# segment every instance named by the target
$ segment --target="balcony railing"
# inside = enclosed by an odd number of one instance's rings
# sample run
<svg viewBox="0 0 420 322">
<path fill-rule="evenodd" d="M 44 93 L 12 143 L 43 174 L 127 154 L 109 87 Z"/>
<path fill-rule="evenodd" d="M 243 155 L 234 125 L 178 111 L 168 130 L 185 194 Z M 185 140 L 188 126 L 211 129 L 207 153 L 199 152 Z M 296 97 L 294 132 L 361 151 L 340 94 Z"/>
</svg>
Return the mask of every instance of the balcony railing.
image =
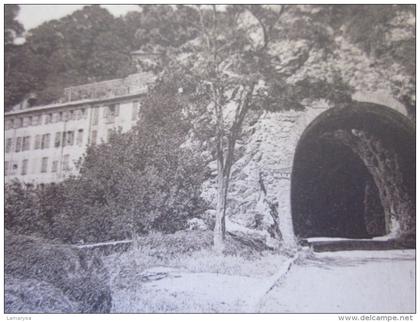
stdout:
<svg viewBox="0 0 420 322">
<path fill-rule="evenodd" d="M 148 85 L 154 81 L 155 77 L 152 73 L 136 73 L 138 74 L 133 74 L 121 79 L 115 79 L 106 81 L 98 82 L 65 88 L 64 93 L 64 102 L 92 99 L 109 98 L 127 95 L 147 91 Z"/>
</svg>

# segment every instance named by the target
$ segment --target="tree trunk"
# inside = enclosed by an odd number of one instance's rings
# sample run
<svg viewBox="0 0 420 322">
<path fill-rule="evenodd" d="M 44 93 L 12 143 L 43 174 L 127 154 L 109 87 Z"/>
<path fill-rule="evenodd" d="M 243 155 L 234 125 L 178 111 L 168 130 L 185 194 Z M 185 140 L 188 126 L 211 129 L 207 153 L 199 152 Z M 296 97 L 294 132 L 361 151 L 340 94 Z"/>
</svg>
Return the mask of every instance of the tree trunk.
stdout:
<svg viewBox="0 0 420 322">
<path fill-rule="evenodd" d="M 236 109 L 234 121 L 227 137 L 227 145 L 224 149 L 223 142 L 224 137 L 223 124 L 223 112 L 220 105 L 220 95 L 215 94 L 216 110 L 218 118 L 217 145 L 216 143 L 217 159 L 217 195 L 216 218 L 214 233 L 214 250 L 219 253 L 222 253 L 225 247 L 225 233 L 226 229 L 225 225 L 226 205 L 227 196 L 231 170 L 234 159 L 235 144 L 240 132 L 243 121 L 249 108 L 249 102 L 255 86 L 253 83 L 246 92 L 245 97 Z"/>
<path fill-rule="evenodd" d="M 226 204 L 228 185 L 229 181 L 228 177 L 224 176 L 223 171 L 219 171 L 217 181 L 217 198 L 216 215 L 216 219 L 214 231 L 214 250 L 219 253 L 222 253 L 225 248 L 225 230 L 226 232 L 225 224 Z"/>
</svg>

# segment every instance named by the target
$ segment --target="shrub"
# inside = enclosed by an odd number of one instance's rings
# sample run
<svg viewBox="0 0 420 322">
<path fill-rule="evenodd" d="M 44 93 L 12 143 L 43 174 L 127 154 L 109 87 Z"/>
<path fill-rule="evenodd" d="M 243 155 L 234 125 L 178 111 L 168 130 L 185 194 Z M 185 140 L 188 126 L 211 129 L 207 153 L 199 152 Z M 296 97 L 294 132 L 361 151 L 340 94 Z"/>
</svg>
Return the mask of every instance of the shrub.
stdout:
<svg viewBox="0 0 420 322">
<path fill-rule="evenodd" d="M 48 244 L 40 239 L 13 234 L 6 231 L 5 238 L 5 278 L 8 291 L 6 297 L 7 308 L 11 311 L 33 308 L 34 302 L 30 298 L 28 303 L 22 303 L 16 302 L 16 294 L 23 290 L 26 285 L 33 285 L 41 291 L 53 298 L 53 294 L 61 293 L 57 305 L 43 307 L 44 299 L 40 299 L 34 312 L 42 311 L 45 313 L 60 310 L 64 312 L 77 308 L 77 312 L 84 313 L 109 313 L 111 306 L 111 294 L 108 274 L 101 260 L 97 256 L 90 257 L 73 247 L 56 244 Z M 68 303 L 69 307 L 64 309 L 64 303 Z"/>
<path fill-rule="evenodd" d="M 60 212 L 62 203 L 64 198 L 62 189 L 60 189 L 60 185 L 51 185 L 47 186 L 43 189 L 38 189 L 30 185 L 26 185 L 16 181 L 5 186 L 5 228 L 17 234 L 30 234 L 41 237 L 48 238 L 55 238 L 51 233 L 51 226 L 53 223 L 55 214 Z"/>
<path fill-rule="evenodd" d="M 188 219 L 196 216 L 205 209 L 205 204 L 200 195 L 201 186 L 206 174 L 204 162 L 192 149 L 184 145 L 191 126 L 190 122 L 183 113 L 183 104 L 172 91 L 168 91 L 164 85 L 160 84 L 143 100 L 142 113 L 138 124 L 128 133 L 113 133 L 108 143 L 90 146 L 80 167 L 80 177 L 69 180 L 66 184 L 66 212 L 74 212 L 73 219 L 79 218 L 79 224 L 74 236 L 78 239 L 93 241 L 130 238 L 136 235 L 156 231 L 171 233 L 186 228 Z"/>
<path fill-rule="evenodd" d="M 10 277 L 5 277 L 5 313 L 11 314 L 24 313 L 72 313 L 80 311 L 78 303 L 69 300 L 60 289 L 49 283 L 30 278 L 26 279 Z"/>
<path fill-rule="evenodd" d="M 130 131 L 126 133 L 115 132 L 110 138 L 109 142 L 90 146 L 84 158 L 80 163 L 80 176 L 73 177 L 61 183 L 47 186 L 42 190 L 16 183 L 6 187 L 6 205 L 5 218 L 6 228 L 18 234 L 29 234 L 70 243 L 85 242 L 97 242 L 130 238 L 136 235 L 156 231 L 171 233 L 186 228 L 188 219 L 197 216 L 204 211 L 206 205 L 200 196 L 202 183 L 205 179 L 206 168 L 201 157 L 185 144 L 191 125 L 188 119 L 183 113 L 183 102 L 178 101 L 173 83 L 169 92 L 164 85 L 160 84 L 145 99 L 142 106 L 142 115 L 138 124 Z"/>
</svg>

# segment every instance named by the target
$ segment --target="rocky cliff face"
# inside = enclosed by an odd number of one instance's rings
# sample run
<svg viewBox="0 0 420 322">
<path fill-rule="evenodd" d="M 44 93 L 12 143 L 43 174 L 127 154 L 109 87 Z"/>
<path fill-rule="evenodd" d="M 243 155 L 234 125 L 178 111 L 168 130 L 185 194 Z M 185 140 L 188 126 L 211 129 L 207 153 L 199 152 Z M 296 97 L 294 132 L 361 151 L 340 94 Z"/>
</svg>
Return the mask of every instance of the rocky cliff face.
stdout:
<svg viewBox="0 0 420 322">
<path fill-rule="evenodd" d="M 332 107 L 333 103 L 322 101 L 301 103 L 307 107 L 302 111 L 261 112 L 260 114 L 251 116 L 249 121 L 243 128 L 243 135 L 237 145 L 236 161 L 233 167 L 229 191 L 227 212 L 228 222 L 265 233 L 267 239 L 283 240 L 288 243 L 293 243 L 294 237 L 290 205 L 290 184 L 294 152 L 300 137 L 305 129 L 319 114 Z M 404 90 L 411 88 L 411 79 L 400 63 L 383 64 L 350 42 L 342 34 L 335 37 L 336 46 L 331 54 L 320 48 L 309 46 L 307 42 L 300 40 L 277 41 L 270 44 L 269 49 L 270 55 L 277 58 L 276 74 L 292 85 L 304 80 L 325 79 L 332 83 L 337 75 L 353 89 L 352 100 L 369 102 L 387 106 L 407 116 L 407 110 L 401 103 L 408 94 Z M 213 172 L 214 176 L 203 184 L 203 196 L 210 204 L 215 203 L 215 182 L 216 164 L 214 160 L 209 165 Z M 294 68 L 297 62 L 300 68 Z"/>
<path fill-rule="evenodd" d="M 287 245 L 293 245 L 295 241 L 292 222 L 290 201 L 291 193 L 291 179 L 295 149 L 302 134 L 311 122 L 322 113 L 331 108 L 326 101 L 311 102 L 303 111 L 259 112 L 261 113 L 250 115 L 248 122 L 244 125 L 241 139 L 238 141 L 236 159 L 232 172 L 227 205 L 227 229 L 237 230 L 241 227 L 252 230 L 265 238 L 267 243 L 275 246 L 281 241 Z M 209 165 L 213 172 L 213 176 L 203 184 L 203 196 L 214 208 L 215 204 L 216 184 L 215 180 L 216 170 L 216 164 L 213 160 Z M 400 112 L 405 112 L 398 106 L 393 106 L 392 102 L 387 105 Z M 364 97 L 374 100 L 375 95 L 367 93 Z M 357 97 L 363 97 L 361 93 Z M 383 104 L 383 100 L 378 102 Z"/>
<path fill-rule="evenodd" d="M 309 123 L 318 115 L 327 109 L 328 105 L 324 102 L 316 102 L 303 111 L 262 112 L 258 115 L 252 115 L 243 129 L 243 135 L 237 146 L 237 160 L 233 166 L 228 198 L 227 216 L 233 227 L 238 225 L 264 233 L 268 242 L 272 243 L 276 240 L 281 240 L 292 243 L 294 238 L 290 212 L 290 183 L 294 151 L 301 134 Z M 203 196 L 214 208 L 215 204 L 216 184 L 214 179 L 210 179 L 203 184 Z M 212 168 L 215 179 L 216 168 L 215 161 L 208 164 Z"/>
</svg>

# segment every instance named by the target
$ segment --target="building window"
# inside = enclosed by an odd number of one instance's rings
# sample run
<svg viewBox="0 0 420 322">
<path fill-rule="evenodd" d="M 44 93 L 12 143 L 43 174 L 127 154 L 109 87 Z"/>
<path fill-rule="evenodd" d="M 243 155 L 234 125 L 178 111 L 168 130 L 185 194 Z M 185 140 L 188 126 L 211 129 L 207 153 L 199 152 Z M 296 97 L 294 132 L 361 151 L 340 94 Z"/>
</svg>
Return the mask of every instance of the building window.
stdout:
<svg viewBox="0 0 420 322">
<path fill-rule="evenodd" d="M 112 104 L 106 107 L 105 106 L 105 110 L 104 117 L 108 123 L 110 123 L 114 122 L 116 117 L 118 117 L 119 113 L 119 104 Z"/>
<path fill-rule="evenodd" d="M 37 114 L 36 116 L 33 116 L 32 119 L 32 126 L 36 126 L 39 125 L 40 118 Z"/>
<path fill-rule="evenodd" d="M 62 142 L 63 146 L 69 146 L 74 144 L 74 131 L 66 131 L 68 132 L 63 132 L 63 140 Z"/>
<path fill-rule="evenodd" d="M 36 117 L 36 125 L 41 125 L 42 123 L 42 117 L 43 116 L 39 115 L 37 116 Z"/>
<path fill-rule="evenodd" d="M 5 176 L 8 176 L 9 174 L 9 162 L 7 161 L 5 161 L 4 165 L 5 169 L 4 167 Z"/>
<path fill-rule="evenodd" d="M 87 109 L 86 108 L 82 108 L 81 110 L 82 118 L 85 119 L 87 118 Z"/>
<path fill-rule="evenodd" d="M 44 134 L 43 136 L 42 134 L 41 149 L 48 149 L 50 146 L 50 134 Z"/>
<path fill-rule="evenodd" d="M 7 153 L 11 152 L 13 144 L 13 142 L 12 138 L 8 138 L 7 140 L 6 138 L 6 153 Z"/>
<path fill-rule="evenodd" d="M 103 117 L 107 123 L 111 122 L 113 121 L 113 117 L 111 117 L 109 109 L 109 107 L 105 106 L 103 112 Z"/>
<path fill-rule="evenodd" d="M 22 147 L 22 151 L 26 151 L 30 150 L 30 136 L 25 136 L 24 138 L 23 136 Z"/>
<path fill-rule="evenodd" d="M 81 120 L 82 118 L 82 111 L 81 109 L 77 109 L 75 112 L 75 116 L 76 120 Z"/>
<path fill-rule="evenodd" d="M 26 159 L 22 161 L 22 164 L 21 175 L 26 175 L 28 172 L 28 162 L 30 162 Z"/>
<path fill-rule="evenodd" d="M 74 111 L 75 110 L 71 110 L 69 111 L 65 111 L 63 115 L 64 119 L 64 121 L 66 121 L 75 120 L 76 118 Z"/>
<path fill-rule="evenodd" d="M 16 118 L 14 121 L 14 128 L 18 128 L 22 127 L 22 118 Z"/>
<path fill-rule="evenodd" d="M 118 117 L 119 115 L 120 105 L 118 104 L 114 104 L 110 106 L 110 111 L 113 116 Z"/>
<path fill-rule="evenodd" d="M 73 145 L 74 143 L 74 131 L 68 131 L 67 136 L 67 140 L 66 145 Z"/>
<path fill-rule="evenodd" d="M 37 135 L 35 136 L 34 149 L 40 149 L 41 147 L 41 135 Z"/>
<path fill-rule="evenodd" d="M 77 137 L 76 142 L 77 145 L 81 146 L 83 142 L 83 131 L 84 133 L 83 129 L 79 129 L 77 133 Z"/>
<path fill-rule="evenodd" d="M 5 128 L 7 130 L 12 129 L 13 127 L 13 121 L 12 119 L 8 119 L 7 121 L 6 119 Z"/>
<path fill-rule="evenodd" d="M 61 120 L 61 116 L 59 112 L 55 112 L 57 113 L 54 113 L 54 122 L 60 122 Z"/>
<path fill-rule="evenodd" d="M 95 130 L 93 130 L 91 134 L 91 138 L 90 143 L 92 144 L 96 144 L 97 142 L 97 131 Z"/>
<path fill-rule="evenodd" d="M 139 101 L 133 101 L 132 110 L 132 120 L 136 120 L 138 116 L 140 104 Z"/>
<path fill-rule="evenodd" d="M 60 147 L 61 143 L 61 136 L 62 136 L 61 132 L 56 132 L 55 137 L 54 146 L 56 147 Z"/>
<path fill-rule="evenodd" d="M 28 127 L 30 125 L 30 121 L 29 117 L 24 117 L 23 120 L 23 127 Z"/>
<path fill-rule="evenodd" d="M 98 125 L 99 115 L 99 107 L 94 107 L 92 113 L 93 113 L 92 118 L 92 124 L 94 125 Z"/>
<path fill-rule="evenodd" d="M 70 155 L 66 154 L 68 155 L 64 155 L 63 160 L 63 170 L 65 171 L 69 171 L 70 169 Z"/>
<path fill-rule="evenodd" d="M 22 147 L 22 139 L 23 138 L 19 137 L 16 139 L 16 143 L 15 152 L 20 152 Z"/>
<path fill-rule="evenodd" d="M 44 157 L 42 158 L 41 167 L 41 173 L 45 173 L 47 172 L 48 164 L 48 157 Z"/>
<path fill-rule="evenodd" d="M 54 172 L 57 172 L 58 170 L 58 166 L 59 162 L 57 161 L 53 161 L 52 164 L 52 170 L 50 171 Z"/>
<path fill-rule="evenodd" d="M 44 124 L 48 124 L 52 122 L 52 115 L 53 114 L 49 113 L 45 115 L 45 119 Z"/>
</svg>

